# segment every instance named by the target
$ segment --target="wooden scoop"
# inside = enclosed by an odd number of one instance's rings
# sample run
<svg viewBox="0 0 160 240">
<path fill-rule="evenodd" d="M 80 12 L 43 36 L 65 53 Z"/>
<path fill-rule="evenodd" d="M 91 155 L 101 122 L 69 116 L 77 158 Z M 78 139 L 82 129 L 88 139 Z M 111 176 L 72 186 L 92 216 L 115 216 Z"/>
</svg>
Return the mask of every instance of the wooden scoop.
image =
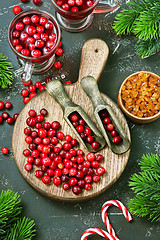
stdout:
<svg viewBox="0 0 160 240">
<path fill-rule="evenodd" d="M 64 88 L 62 84 L 59 80 L 54 79 L 53 81 L 49 82 L 46 86 L 46 88 L 50 95 L 54 97 L 54 98 L 61 106 L 63 111 L 64 117 L 64 118 L 69 125 L 75 133 L 78 138 L 85 147 L 91 152 L 96 152 L 102 149 L 106 144 L 105 140 L 100 132 L 91 119 L 85 112 L 82 108 L 82 107 L 78 105 L 71 101 L 71 100 L 66 93 Z M 72 124 L 71 120 L 70 119 L 70 115 L 73 113 L 78 113 L 85 122 L 87 127 L 89 127 L 92 131 L 94 137 L 96 141 L 100 143 L 100 147 L 96 150 L 94 150 L 90 144 L 82 139 L 80 135 Z"/>
<path fill-rule="evenodd" d="M 93 105 L 94 111 L 94 115 L 103 134 L 108 145 L 112 150 L 113 152 L 117 154 L 121 154 L 127 151 L 129 151 L 128 150 L 130 146 L 130 142 L 126 134 L 125 133 L 123 128 L 119 120 L 115 114 L 111 106 L 108 104 L 103 100 L 98 88 L 98 86 L 94 77 L 90 76 L 86 76 L 88 77 L 84 77 L 81 81 L 81 85 L 83 89 L 87 94 L 91 100 Z M 122 137 L 123 141 L 117 145 L 114 142 L 113 144 L 112 138 L 109 132 L 107 131 L 106 130 L 104 125 L 100 116 L 100 112 L 104 111 L 105 109 L 107 113 L 108 113 L 112 123 L 117 131 L 118 131 L 120 136 Z"/>
</svg>

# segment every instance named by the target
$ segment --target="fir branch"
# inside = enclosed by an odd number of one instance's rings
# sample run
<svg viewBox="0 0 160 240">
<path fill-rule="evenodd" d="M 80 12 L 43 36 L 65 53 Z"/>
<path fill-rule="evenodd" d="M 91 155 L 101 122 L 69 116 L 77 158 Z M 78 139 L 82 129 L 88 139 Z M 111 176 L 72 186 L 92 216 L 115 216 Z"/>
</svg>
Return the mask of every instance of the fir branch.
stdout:
<svg viewBox="0 0 160 240">
<path fill-rule="evenodd" d="M 29 218 L 24 217 L 23 219 L 19 219 L 10 230 L 9 233 L 5 239 L 6 240 L 31 240 L 35 235 L 35 231 L 34 227 L 35 225 L 34 221 L 29 219 Z"/>
<path fill-rule="evenodd" d="M 153 221 L 160 221 L 160 158 L 155 154 L 150 154 L 146 155 L 143 155 L 139 164 L 141 167 L 142 171 L 137 174 L 132 175 L 129 182 L 129 185 L 135 194 L 136 196 L 132 199 L 129 201 L 129 205 L 130 211 L 134 213 L 136 215 L 142 217 L 149 215 L 149 219 Z"/>
<path fill-rule="evenodd" d="M 7 60 L 9 58 L 5 57 L 1 52 L 0 55 L 0 87 L 5 88 L 6 88 L 11 85 L 11 84 L 13 80 L 13 75 L 12 77 L 13 69 L 12 65 L 9 61 L 8 63 Z"/>
<path fill-rule="evenodd" d="M 0 233 L 1 235 L 5 234 L 6 230 L 9 229 L 12 224 L 16 221 L 18 216 L 21 212 L 22 209 L 20 205 L 21 202 L 20 197 L 18 194 L 8 190 L 9 191 L 3 192 L 3 190 L 0 196 Z"/>
<path fill-rule="evenodd" d="M 151 39 L 145 40 L 139 40 L 135 46 L 135 47 L 137 54 L 142 58 L 146 58 L 144 57 L 150 56 L 158 52 L 159 52 L 160 48 L 160 38 L 156 39 L 153 39 L 149 40 Z"/>
</svg>

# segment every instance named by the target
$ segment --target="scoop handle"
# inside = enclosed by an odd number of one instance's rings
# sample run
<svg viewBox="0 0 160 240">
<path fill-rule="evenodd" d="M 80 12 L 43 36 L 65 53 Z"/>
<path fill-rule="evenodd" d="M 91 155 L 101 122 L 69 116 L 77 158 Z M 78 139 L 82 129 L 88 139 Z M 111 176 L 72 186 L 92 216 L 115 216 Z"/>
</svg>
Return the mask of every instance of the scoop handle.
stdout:
<svg viewBox="0 0 160 240">
<path fill-rule="evenodd" d="M 83 47 L 82 48 L 80 65 L 79 70 L 79 76 L 78 81 L 80 82 L 83 77 L 87 76 L 91 76 L 94 77 L 97 82 L 99 78 L 102 71 L 103 70 L 107 60 L 109 53 L 109 49 L 107 45 L 103 40 L 95 38 L 96 39 L 90 39 L 84 43 Z"/>
<path fill-rule="evenodd" d="M 101 105 L 106 105 L 106 104 L 102 98 L 95 78 L 91 76 L 88 76 L 81 79 L 81 85 L 83 89 L 86 93 L 92 102 L 94 109 L 98 106 Z"/>
<path fill-rule="evenodd" d="M 62 84 L 59 80 L 55 79 L 53 79 L 53 80 L 47 83 L 46 88 L 46 89 L 52 97 L 54 97 L 56 101 L 60 104 L 63 110 L 63 112 L 66 108 L 70 107 L 74 107 L 78 105 L 74 104 L 68 96 Z"/>
</svg>

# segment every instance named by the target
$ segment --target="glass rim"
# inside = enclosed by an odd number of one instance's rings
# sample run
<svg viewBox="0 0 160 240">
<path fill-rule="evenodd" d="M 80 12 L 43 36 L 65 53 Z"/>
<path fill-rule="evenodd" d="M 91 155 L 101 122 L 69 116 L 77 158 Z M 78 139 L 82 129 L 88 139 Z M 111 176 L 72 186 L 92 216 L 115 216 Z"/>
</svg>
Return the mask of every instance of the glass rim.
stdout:
<svg viewBox="0 0 160 240">
<path fill-rule="evenodd" d="M 24 59 L 29 62 L 29 61 L 31 62 L 38 59 L 38 60 L 42 60 L 46 58 L 51 55 L 51 56 L 54 55 L 55 50 L 58 48 L 60 42 L 61 36 L 61 31 L 59 25 L 57 21 L 53 15 L 45 11 L 41 10 L 31 9 L 33 10 L 27 10 L 20 13 L 15 16 L 11 21 L 8 27 L 8 39 L 10 46 L 15 53 L 20 57 L 23 59 Z M 57 35 L 57 40 L 55 45 L 53 49 L 48 53 L 39 57 L 35 57 L 25 56 L 16 50 L 13 45 L 11 41 L 11 29 L 12 25 L 14 25 L 17 20 L 22 17 L 26 15 L 27 14 L 33 14 L 31 13 L 39 14 L 43 14 L 49 16 L 53 22 L 53 24 L 54 24 L 58 34 Z"/>
</svg>

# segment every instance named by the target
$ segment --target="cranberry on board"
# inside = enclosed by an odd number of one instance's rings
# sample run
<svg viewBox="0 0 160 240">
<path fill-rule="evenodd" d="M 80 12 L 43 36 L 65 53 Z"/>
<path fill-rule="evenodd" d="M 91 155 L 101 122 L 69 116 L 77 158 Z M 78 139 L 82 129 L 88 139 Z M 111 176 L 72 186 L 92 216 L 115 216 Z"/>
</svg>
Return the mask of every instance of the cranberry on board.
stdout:
<svg viewBox="0 0 160 240">
<path fill-rule="evenodd" d="M 9 116 L 10 115 L 6 112 L 3 112 L 2 114 L 2 118 L 6 120 Z"/>
<path fill-rule="evenodd" d="M 85 187 L 86 190 L 90 190 L 91 188 L 92 187 L 90 183 L 86 183 L 84 187 Z"/>
<path fill-rule="evenodd" d="M 32 22 L 31 21 L 30 17 L 27 16 L 23 18 L 23 23 L 27 25 L 28 25 Z"/>
<path fill-rule="evenodd" d="M 19 115 L 20 114 L 16 113 L 13 115 L 13 118 L 16 122 L 16 120 Z"/>
<path fill-rule="evenodd" d="M 34 117 L 30 117 L 28 118 L 27 118 L 26 122 L 28 126 L 33 127 L 34 127 L 36 123 L 36 119 Z"/>
<path fill-rule="evenodd" d="M 51 179 L 48 175 L 44 175 L 42 178 L 42 182 L 45 184 L 46 184 L 50 183 Z"/>
<path fill-rule="evenodd" d="M 48 113 L 48 111 L 44 108 L 40 110 L 40 114 L 43 114 L 41 115 L 46 116 Z"/>
<path fill-rule="evenodd" d="M 37 170 L 35 171 L 35 175 L 37 178 L 41 178 L 43 175 L 43 171 L 41 170 Z"/>
<path fill-rule="evenodd" d="M 0 117 L 0 123 L 4 122 L 3 121 L 3 119 L 1 115 Z"/>
<path fill-rule="evenodd" d="M 96 169 L 96 173 L 99 175 L 103 175 L 105 173 L 105 169 L 103 167 L 99 167 Z"/>
<path fill-rule="evenodd" d="M 116 136 L 113 138 L 113 142 L 116 144 L 118 144 L 122 142 L 122 138 L 120 136 Z"/>
<path fill-rule="evenodd" d="M 94 150 L 96 150 L 100 148 L 100 143 L 96 141 L 94 141 L 94 143 L 93 141 L 91 145 Z"/>
<path fill-rule="evenodd" d="M 68 183 L 64 183 L 62 186 L 62 187 L 65 191 L 69 189 L 70 189 L 70 185 Z"/>
<path fill-rule="evenodd" d="M 40 5 L 41 4 L 41 0 L 33 0 L 33 3 L 36 5 Z"/>
<path fill-rule="evenodd" d="M 25 165 L 25 170 L 27 171 L 31 171 L 33 167 L 32 164 L 28 163 L 26 164 Z"/>
<path fill-rule="evenodd" d="M 22 89 L 21 94 L 23 97 L 27 97 L 29 95 L 29 91 L 26 89 Z"/>
<path fill-rule="evenodd" d="M 77 122 L 79 119 L 79 114 L 77 113 L 72 113 L 70 116 L 70 120 L 73 122 Z"/>
<path fill-rule="evenodd" d="M 106 127 L 108 131 L 112 131 L 114 128 L 113 124 L 110 123 L 109 125 L 108 123 Z"/>
<path fill-rule="evenodd" d="M 59 62 L 56 62 L 55 61 L 54 66 L 56 69 L 60 69 L 62 66 L 63 65 Z"/>
<path fill-rule="evenodd" d="M 58 186 L 59 185 L 61 184 L 61 179 L 58 177 L 54 177 L 53 180 L 54 185 Z"/>
<path fill-rule="evenodd" d="M 13 8 L 13 12 L 15 15 L 19 14 L 22 10 L 20 6 L 14 6 Z"/>
<path fill-rule="evenodd" d="M 6 102 L 5 104 L 5 108 L 8 109 L 9 109 L 13 106 L 12 105 L 10 102 Z"/>
<path fill-rule="evenodd" d="M 80 186 L 77 185 L 72 187 L 72 192 L 76 195 L 80 194 L 81 193 L 81 189 Z"/>
<path fill-rule="evenodd" d="M 3 109 L 5 105 L 3 101 L 0 101 L 0 110 L 2 110 Z"/>
</svg>

